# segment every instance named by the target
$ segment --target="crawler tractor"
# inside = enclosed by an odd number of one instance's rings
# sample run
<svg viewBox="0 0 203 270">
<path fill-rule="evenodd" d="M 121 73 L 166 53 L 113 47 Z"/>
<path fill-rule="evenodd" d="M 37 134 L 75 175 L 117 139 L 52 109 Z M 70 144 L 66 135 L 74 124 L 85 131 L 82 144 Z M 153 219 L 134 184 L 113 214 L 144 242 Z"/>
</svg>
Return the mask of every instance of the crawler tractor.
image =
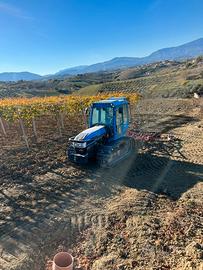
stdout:
<svg viewBox="0 0 203 270">
<path fill-rule="evenodd" d="M 134 151 L 135 146 L 134 139 L 126 135 L 129 127 L 130 119 L 130 106 L 128 101 L 124 96 L 119 98 L 111 98 L 93 103 L 89 110 L 89 118 L 88 116 L 89 124 L 89 128 L 83 131 L 76 136 L 69 139 L 70 140 L 70 144 L 67 152 L 69 160 L 75 163 L 80 164 L 87 164 L 91 160 L 95 160 L 100 166 L 105 167 L 111 167 L 130 156 Z"/>
</svg>

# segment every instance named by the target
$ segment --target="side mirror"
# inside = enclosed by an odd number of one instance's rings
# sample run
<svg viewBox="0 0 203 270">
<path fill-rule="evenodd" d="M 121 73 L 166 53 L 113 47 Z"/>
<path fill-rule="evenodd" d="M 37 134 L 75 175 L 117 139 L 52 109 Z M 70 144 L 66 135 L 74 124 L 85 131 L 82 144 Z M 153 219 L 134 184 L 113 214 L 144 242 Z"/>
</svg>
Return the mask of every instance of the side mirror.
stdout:
<svg viewBox="0 0 203 270">
<path fill-rule="evenodd" d="M 90 109 L 91 108 L 87 107 L 84 109 L 84 113 L 87 117 L 89 115 Z"/>
</svg>

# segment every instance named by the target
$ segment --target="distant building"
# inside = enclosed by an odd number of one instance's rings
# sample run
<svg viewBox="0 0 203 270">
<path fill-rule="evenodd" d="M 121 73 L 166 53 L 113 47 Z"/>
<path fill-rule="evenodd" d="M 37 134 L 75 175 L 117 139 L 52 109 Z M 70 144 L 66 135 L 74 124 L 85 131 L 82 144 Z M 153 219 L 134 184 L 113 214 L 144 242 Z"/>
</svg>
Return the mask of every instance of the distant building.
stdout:
<svg viewBox="0 0 203 270">
<path fill-rule="evenodd" d="M 194 93 L 194 98 L 199 99 L 200 97 L 201 96 L 197 93 Z"/>
</svg>

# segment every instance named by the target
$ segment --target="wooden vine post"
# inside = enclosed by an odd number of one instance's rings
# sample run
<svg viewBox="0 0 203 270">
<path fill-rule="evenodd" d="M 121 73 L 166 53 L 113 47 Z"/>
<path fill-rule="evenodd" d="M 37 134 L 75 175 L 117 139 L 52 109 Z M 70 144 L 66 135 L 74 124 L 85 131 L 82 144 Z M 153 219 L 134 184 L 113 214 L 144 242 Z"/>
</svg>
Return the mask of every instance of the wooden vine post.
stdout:
<svg viewBox="0 0 203 270">
<path fill-rule="evenodd" d="M 63 111 L 61 111 L 61 108 L 63 104 L 59 102 L 58 105 L 58 111 L 56 116 L 57 120 L 57 125 L 59 132 L 59 136 L 62 137 L 62 129 L 64 129 L 64 118 Z"/>
<path fill-rule="evenodd" d="M 61 125 L 61 126 L 64 130 L 64 114 L 65 113 L 61 112 L 59 114 Z"/>
<path fill-rule="evenodd" d="M 24 124 L 22 119 L 20 117 L 19 121 L 23 136 L 23 138 L 25 142 L 28 149 L 29 149 L 29 145 L 27 136 L 25 130 Z"/>
<path fill-rule="evenodd" d="M 59 122 L 61 122 L 59 117 L 57 117 L 57 124 L 59 132 L 59 136 L 62 137 L 62 132 L 61 123 Z"/>
<path fill-rule="evenodd" d="M 4 125 L 2 118 L 0 116 L 0 122 L 1 128 L 3 132 L 4 136 L 6 136 L 7 135 Z"/>
<path fill-rule="evenodd" d="M 88 128 L 88 108 L 86 108 L 82 110 L 82 114 L 85 128 Z"/>
<path fill-rule="evenodd" d="M 37 139 L 37 135 L 36 124 L 34 116 L 32 119 L 32 125 L 35 138 Z"/>
<path fill-rule="evenodd" d="M 27 136 L 25 130 L 23 119 L 21 118 L 20 111 L 20 107 L 15 108 L 17 109 L 17 111 L 20 127 L 22 132 L 22 136 L 24 140 L 28 150 L 30 148 L 29 145 Z"/>
</svg>

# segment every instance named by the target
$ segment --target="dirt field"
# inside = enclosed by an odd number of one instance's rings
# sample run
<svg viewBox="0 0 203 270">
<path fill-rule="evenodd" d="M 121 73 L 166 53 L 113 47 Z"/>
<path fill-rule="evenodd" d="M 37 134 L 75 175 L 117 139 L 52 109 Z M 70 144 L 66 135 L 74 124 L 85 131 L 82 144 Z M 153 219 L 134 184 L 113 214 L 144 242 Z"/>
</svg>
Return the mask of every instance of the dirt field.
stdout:
<svg viewBox="0 0 203 270">
<path fill-rule="evenodd" d="M 70 129 L 67 124 L 68 133 L 59 138 L 55 136 L 48 140 L 44 138 L 37 143 L 33 140 L 29 152 L 20 141 L 15 127 L 9 127 L 16 131 L 14 137 L 10 136 L 11 141 L 1 138 L 0 175 L 1 186 L 0 195 L 0 269 L 25 270 L 23 269 L 40 270 L 48 269 L 48 262 L 58 250 L 69 250 L 75 257 L 76 269 L 84 270 L 88 269 L 95 270 L 105 269 L 118 270 L 133 269 L 148 270 L 183 269 L 188 270 L 203 269 L 203 150 L 203 118 L 199 108 L 192 100 L 180 100 L 157 99 L 140 101 L 135 110 L 135 117 L 138 128 L 144 131 L 156 131 L 173 134 L 176 139 L 172 140 L 158 141 L 142 144 L 138 154 L 134 159 L 127 160 L 113 169 L 103 170 L 93 165 L 87 168 L 80 168 L 69 163 L 66 159 L 66 150 L 68 137 L 75 133 L 81 126 Z M 44 128 L 40 132 L 44 132 L 48 130 Z"/>
</svg>

